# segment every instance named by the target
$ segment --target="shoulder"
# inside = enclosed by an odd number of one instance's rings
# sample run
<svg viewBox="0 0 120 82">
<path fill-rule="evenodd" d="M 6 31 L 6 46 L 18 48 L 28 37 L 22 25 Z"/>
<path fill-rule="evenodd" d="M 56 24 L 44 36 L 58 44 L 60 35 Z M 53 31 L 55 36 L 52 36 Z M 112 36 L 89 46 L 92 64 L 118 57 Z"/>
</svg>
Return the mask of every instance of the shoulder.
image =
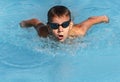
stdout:
<svg viewBox="0 0 120 82">
<path fill-rule="evenodd" d="M 75 37 L 84 36 L 85 34 L 82 28 L 83 28 L 83 25 L 81 24 L 74 24 L 69 33 L 69 37 Z"/>
<path fill-rule="evenodd" d="M 47 37 L 49 35 L 48 26 L 43 24 L 40 24 L 36 26 L 36 30 L 38 31 L 39 36 L 43 37 Z"/>
</svg>

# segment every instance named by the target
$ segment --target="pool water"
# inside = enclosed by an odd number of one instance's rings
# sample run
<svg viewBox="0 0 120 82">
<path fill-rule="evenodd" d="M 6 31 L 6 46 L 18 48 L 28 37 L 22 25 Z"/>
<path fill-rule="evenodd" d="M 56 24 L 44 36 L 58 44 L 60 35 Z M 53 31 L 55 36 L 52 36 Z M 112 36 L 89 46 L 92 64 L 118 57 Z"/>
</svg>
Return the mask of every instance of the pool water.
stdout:
<svg viewBox="0 0 120 82">
<path fill-rule="evenodd" d="M 120 18 L 119 20 L 120 14 L 120 0 L 104 0 L 100 1 L 96 0 L 81 0 L 77 1 L 73 0 L 21 0 L 1 0 L 0 3 L 0 49 L 0 82 L 119 82 L 120 80 L 120 53 L 119 55 L 120 49 Z M 109 16 L 110 22 L 108 23 L 103 23 L 95 25 L 88 31 L 85 37 L 75 39 L 71 44 L 67 43 L 61 43 L 53 41 L 48 38 L 45 39 L 38 36 L 34 28 L 21 28 L 19 25 L 20 21 L 27 19 L 33 18 L 37 18 L 45 23 L 47 22 L 47 12 L 53 5 L 62 5 L 66 6 L 70 9 L 72 13 L 72 17 L 75 23 L 78 23 L 83 21 L 89 17 L 92 16 L 105 15 Z"/>
</svg>

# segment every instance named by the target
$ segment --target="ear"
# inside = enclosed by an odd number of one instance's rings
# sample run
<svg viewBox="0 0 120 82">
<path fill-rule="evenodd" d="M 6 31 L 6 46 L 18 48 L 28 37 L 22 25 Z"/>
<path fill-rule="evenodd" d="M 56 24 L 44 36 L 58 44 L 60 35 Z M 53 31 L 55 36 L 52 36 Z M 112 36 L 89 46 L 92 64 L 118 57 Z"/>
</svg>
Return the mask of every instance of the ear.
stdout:
<svg viewBox="0 0 120 82">
<path fill-rule="evenodd" d="M 74 23 L 73 22 L 72 20 L 70 23 L 70 29 L 72 29 Z"/>
</svg>

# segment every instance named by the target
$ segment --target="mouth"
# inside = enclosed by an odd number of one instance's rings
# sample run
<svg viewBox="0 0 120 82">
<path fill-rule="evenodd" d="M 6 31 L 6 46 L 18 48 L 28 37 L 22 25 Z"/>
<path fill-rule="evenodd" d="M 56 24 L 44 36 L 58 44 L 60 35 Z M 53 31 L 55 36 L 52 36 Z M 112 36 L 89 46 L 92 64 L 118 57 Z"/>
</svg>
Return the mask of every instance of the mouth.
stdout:
<svg viewBox="0 0 120 82">
<path fill-rule="evenodd" d="M 58 39 L 61 40 L 63 39 L 63 35 L 58 35 Z"/>
</svg>

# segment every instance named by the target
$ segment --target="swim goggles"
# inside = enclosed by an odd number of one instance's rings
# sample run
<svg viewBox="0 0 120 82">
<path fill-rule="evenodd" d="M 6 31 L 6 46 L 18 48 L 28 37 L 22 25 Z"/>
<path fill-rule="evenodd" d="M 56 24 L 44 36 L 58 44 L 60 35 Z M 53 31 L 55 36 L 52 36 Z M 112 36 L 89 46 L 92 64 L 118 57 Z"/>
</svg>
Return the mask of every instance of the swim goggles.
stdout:
<svg viewBox="0 0 120 82">
<path fill-rule="evenodd" d="M 61 26 L 64 28 L 67 28 L 69 26 L 71 19 L 68 21 L 64 22 L 61 24 L 48 22 L 47 24 L 51 27 L 50 28 L 54 29 L 58 29 L 60 25 Z"/>
</svg>

